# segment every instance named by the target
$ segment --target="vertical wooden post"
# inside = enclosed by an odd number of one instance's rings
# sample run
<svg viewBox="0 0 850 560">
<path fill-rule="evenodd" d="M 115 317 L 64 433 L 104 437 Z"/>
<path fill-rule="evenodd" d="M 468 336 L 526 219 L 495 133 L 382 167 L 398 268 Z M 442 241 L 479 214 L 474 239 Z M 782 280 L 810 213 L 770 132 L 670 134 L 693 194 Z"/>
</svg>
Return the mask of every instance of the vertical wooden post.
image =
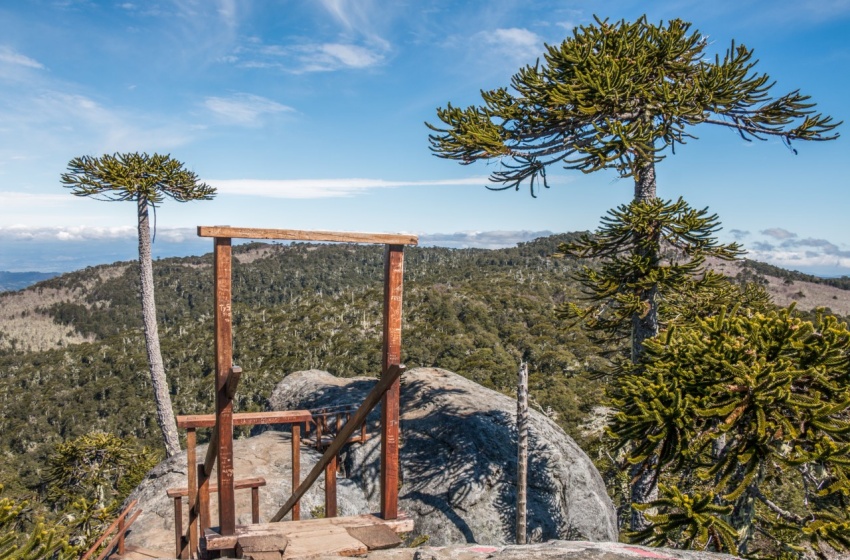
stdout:
<svg viewBox="0 0 850 560">
<path fill-rule="evenodd" d="M 233 479 L 233 419 L 232 400 L 227 393 L 227 385 L 232 365 L 232 301 L 231 284 L 232 280 L 231 265 L 231 238 L 215 238 L 214 249 L 215 313 L 214 327 L 215 331 L 216 377 L 216 429 L 218 440 L 218 449 L 219 525 L 221 535 L 233 535 L 235 531 L 235 505 Z"/>
<path fill-rule="evenodd" d="M 382 402 L 381 431 L 381 514 L 384 519 L 395 519 L 398 515 L 399 445 L 399 410 L 400 382 L 397 378 L 392 384 L 384 396 Z M 387 245 L 385 251 L 384 306 L 382 362 L 382 376 L 387 376 L 390 366 L 401 364 L 401 336 L 403 277 L 403 245 Z"/>
<path fill-rule="evenodd" d="M 196 557 L 198 548 L 198 502 L 197 471 L 195 467 L 197 463 L 196 452 L 196 428 L 187 428 L 187 458 L 188 480 L 188 510 L 189 538 L 189 558 Z"/>
<path fill-rule="evenodd" d="M 182 512 L 182 496 L 178 495 L 174 499 L 175 538 L 175 547 L 176 549 L 175 558 L 184 558 L 181 554 L 183 550 Z"/>
<path fill-rule="evenodd" d="M 252 522 L 254 524 L 258 524 L 260 515 L 259 512 L 259 488 L 256 486 L 252 486 L 251 489 Z"/>
<path fill-rule="evenodd" d="M 292 436 L 291 440 L 292 450 L 291 455 L 292 477 L 292 493 L 300 486 L 300 424 L 291 424 L 291 431 Z M 300 520 L 300 500 L 293 505 L 292 512 L 292 521 Z"/>
<path fill-rule="evenodd" d="M 337 517 L 337 465 L 338 457 L 334 455 L 325 468 L 325 517 L 330 518 Z"/>
<path fill-rule="evenodd" d="M 198 480 L 198 496 L 199 534 L 204 535 L 206 530 L 211 526 L 210 511 L 210 495 L 209 488 L 210 484 L 209 479 L 205 471 L 204 463 L 197 464 Z"/>
</svg>

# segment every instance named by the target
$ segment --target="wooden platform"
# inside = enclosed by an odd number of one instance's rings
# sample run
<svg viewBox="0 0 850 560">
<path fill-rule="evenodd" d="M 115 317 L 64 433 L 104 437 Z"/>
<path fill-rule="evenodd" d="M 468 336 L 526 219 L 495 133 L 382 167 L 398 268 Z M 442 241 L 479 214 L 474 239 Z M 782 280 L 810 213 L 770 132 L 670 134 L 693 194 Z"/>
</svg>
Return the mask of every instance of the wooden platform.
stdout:
<svg viewBox="0 0 850 560">
<path fill-rule="evenodd" d="M 401 540 L 392 538 L 397 534 L 413 531 L 413 520 L 402 514 L 395 520 L 384 520 L 376 515 L 365 514 L 356 516 L 261 524 L 246 526 L 237 526 L 235 536 L 222 536 L 210 528 L 205 533 L 206 550 L 235 550 L 238 557 L 271 558 L 283 560 L 333 554 L 344 556 L 363 554 L 371 550 L 395 547 Z"/>
</svg>

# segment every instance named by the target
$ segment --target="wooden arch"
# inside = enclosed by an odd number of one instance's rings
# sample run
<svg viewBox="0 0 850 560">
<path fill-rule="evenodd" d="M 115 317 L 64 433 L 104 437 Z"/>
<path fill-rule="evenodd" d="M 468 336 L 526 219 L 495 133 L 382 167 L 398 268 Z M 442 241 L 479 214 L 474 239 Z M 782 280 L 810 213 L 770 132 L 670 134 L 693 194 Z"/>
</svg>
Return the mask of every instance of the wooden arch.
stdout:
<svg viewBox="0 0 850 560">
<path fill-rule="evenodd" d="M 400 367 L 403 281 L 403 250 L 406 245 L 416 246 L 419 239 L 414 235 L 247 228 L 224 226 L 199 226 L 197 232 L 200 237 L 214 238 L 214 316 L 216 369 L 215 382 L 216 394 L 214 438 L 218 444 L 210 447 L 210 452 L 217 453 L 219 500 L 219 527 L 221 535 L 234 535 L 236 526 L 233 462 L 233 393 L 237 379 L 231 379 L 231 373 L 234 368 L 232 357 L 232 265 L 231 242 L 232 238 L 328 242 L 384 244 L 384 294 L 382 364 L 382 378 L 388 379 Z M 381 434 L 381 515 L 386 521 L 398 517 L 399 381 L 397 377 L 390 384 L 382 399 Z"/>
</svg>

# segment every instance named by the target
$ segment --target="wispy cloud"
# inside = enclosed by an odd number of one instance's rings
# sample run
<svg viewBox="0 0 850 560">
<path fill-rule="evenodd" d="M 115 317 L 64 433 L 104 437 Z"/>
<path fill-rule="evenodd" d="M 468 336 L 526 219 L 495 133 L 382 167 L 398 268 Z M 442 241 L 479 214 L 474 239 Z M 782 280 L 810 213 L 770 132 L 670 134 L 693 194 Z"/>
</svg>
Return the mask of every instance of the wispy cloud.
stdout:
<svg viewBox="0 0 850 560">
<path fill-rule="evenodd" d="M 286 46 L 280 45 L 263 45 L 250 42 L 241 46 L 231 54 L 220 59 L 224 62 L 247 68 L 273 68 L 296 74 L 315 72 L 326 72 L 350 69 L 365 69 L 381 65 L 386 61 L 387 47 L 380 45 L 363 45 L 347 42 L 307 43 Z"/>
<path fill-rule="evenodd" d="M 777 227 L 775 228 L 769 228 L 761 231 L 760 233 L 769 237 L 780 240 L 783 240 L 797 237 L 797 234 L 782 228 Z"/>
<path fill-rule="evenodd" d="M 0 46 L 0 63 L 15 65 L 20 66 L 37 69 L 43 69 L 44 67 L 41 63 L 36 60 L 19 53 L 9 46 Z"/>
<path fill-rule="evenodd" d="M 466 248 L 470 247 L 492 249 L 514 246 L 521 242 L 526 242 L 541 237 L 549 236 L 554 233 L 548 230 L 534 231 L 525 230 L 517 231 L 475 231 L 448 233 L 420 234 L 420 244 L 426 246 L 437 246 L 455 248 Z"/>
<path fill-rule="evenodd" d="M 472 178 L 426 181 L 391 181 L 379 179 L 356 178 L 344 179 L 267 180 L 238 179 L 234 180 L 220 180 L 210 179 L 205 181 L 217 188 L 220 194 L 245 195 L 275 198 L 304 199 L 349 197 L 364 193 L 370 190 L 384 188 L 410 187 L 482 185 L 487 183 L 486 177 L 474 177 Z"/>
<path fill-rule="evenodd" d="M 749 236 L 751 232 L 744 230 L 737 229 L 733 229 L 728 232 L 735 240 L 741 240 Z"/>
<path fill-rule="evenodd" d="M 484 31 L 477 33 L 474 37 L 477 42 L 485 44 L 502 55 L 517 60 L 527 60 L 541 54 L 543 50 L 543 39 L 535 33 L 525 28 L 501 28 L 490 31 Z"/>
<path fill-rule="evenodd" d="M 261 96 L 244 93 L 239 93 L 226 97 L 207 97 L 204 102 L 204 106 L 212 112 L 221 120 L 227 123 L 252 127 L 262 125 L 264 117 L 293 110 L 292 108 Z"/>
</svg>

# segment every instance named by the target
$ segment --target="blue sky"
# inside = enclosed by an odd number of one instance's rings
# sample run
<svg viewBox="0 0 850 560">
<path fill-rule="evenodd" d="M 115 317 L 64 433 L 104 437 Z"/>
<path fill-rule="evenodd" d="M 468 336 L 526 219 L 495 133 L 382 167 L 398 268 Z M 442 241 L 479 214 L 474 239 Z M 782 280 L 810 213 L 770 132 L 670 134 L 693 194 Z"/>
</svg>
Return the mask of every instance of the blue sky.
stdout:
<svg viewBox="0 0 850 560">
<path fill-rule="evenodd" d="M 519 67 L 540 57 L 544 43 L 558 43 L 596 14 L 616 20 L 647 16 L 655 22 L 676 17 L 690 21 L 709 39 L 712 51 L 723 52 L 733 39 L 755 49 L 760 69 L 775 78 L 777 95 L 799 88 L 838 120 L 850 121 L 846 100 L 850 82 L 850 0 L 698 1 L 429 1 L 315 0 L 311 1 L 191 0 L 135 1 L 37 0 L 5 3 L 0 8 L 0 270 L 61 270 L 134 257 L 135 213 L 134 205 L 73 198 L 58 180 L 71 157 L 128 151 L 169 153 L 220 190 L 215 201 L 182 204 L 167 202 L 157 211 L 157 255 L 205 252 L 212 243 L 194 237 L 195 225 L 226 224 L 244 226 L 418 233 L 426 244 L 501 246 L 544 233 L 593 229 L 607 209 L 629 201 L 634 186 L 609 171 L 591 175 L 552 169 L 549 174 L 553 186 L 532 200 L 527 191 L 492 192 L 485 189 L 488 165 L 465 167 L 430 155 L 424 121 L 435 121 L 435 107 L 476 103 L 480 90 L 506 85 Z M 850 274 L 850 180 L 845 168 L 850 161 L 847 123 L 834 143 L 796 143 L 796 157 L 778 141 L 745 143 L 727 129 L 694 128 L 699 137 L 658 165 L 659 196 L 684 199 L 721 215 L 724 240 L 740 239 L 755 259 L 823 274 Z"/>
</svg>

